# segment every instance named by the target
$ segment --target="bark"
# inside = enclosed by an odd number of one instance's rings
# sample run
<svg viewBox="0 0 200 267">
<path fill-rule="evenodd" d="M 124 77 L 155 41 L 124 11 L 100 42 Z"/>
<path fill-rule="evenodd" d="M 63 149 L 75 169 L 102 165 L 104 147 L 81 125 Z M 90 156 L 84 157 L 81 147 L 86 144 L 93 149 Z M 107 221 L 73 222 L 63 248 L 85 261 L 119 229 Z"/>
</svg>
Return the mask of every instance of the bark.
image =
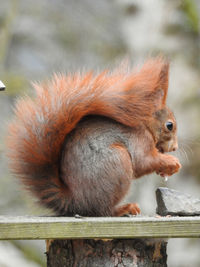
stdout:
<svg viewBox="0 0 200 267">
<path fill-rule="evenodd" d="M 163 267 L 167 266 L 167 257 L 166 250 L 167 242 L 162 240 L 150 239 L 152 240 L 144 239 L 127 239 L 119 240 L 121 239 L 109 240 L 93 240 L 82 239 L 80 240 L 57 240 L 47 241 L 47 267 L 94 267 L 98 267 L 102 266 L 107 267 L 124 267 L 122 266 L 130 267 L 128 266 L 137 267 Z"/>
</svg>

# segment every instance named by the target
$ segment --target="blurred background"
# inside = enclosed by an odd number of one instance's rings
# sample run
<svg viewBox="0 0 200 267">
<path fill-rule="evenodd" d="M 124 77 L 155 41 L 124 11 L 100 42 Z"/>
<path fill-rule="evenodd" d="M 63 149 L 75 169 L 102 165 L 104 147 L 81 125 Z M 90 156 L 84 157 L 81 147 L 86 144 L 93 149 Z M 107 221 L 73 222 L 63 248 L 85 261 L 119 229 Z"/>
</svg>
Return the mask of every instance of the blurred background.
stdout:
<svg viewBox="0 0 200 267">
<path fill-rule="evenodd" d="M 48 215 L 48 211 L 36 206 L 32 198 L 22 190 L 21 186 L 9 171 L 6 160 L 6 146 L 4 142 L 6 135 L 7 123 L 13 114 L 12 109 L 16 98 L 24 94 L 32 94 L 31 81 L 40 81 L 48 78 L 55 72 L 70 72 L 79 69 L 101 69 L 114 66 L 124 58 L 129 58 L 134 65 L 143 62 L 147 57 L 157 55 L 161 53 L 167 56 L 171 62 L 168 104 L 174 111 L 178 122 L 179 150 L 175 153 L 179 158 L 183 166 L 182 170 L 166 182 L 160 177 L 155 174 L 141 179 L 133 183 L 130 193 L 126 200 L 139 202 L 143 215 L 154 215 L 156 207 L 155 190 L 158 186 L 167 186 L 200 198 L 200 104 L 200 1 L 196 0 L 102 0 L 98 1 L 90 0 L 0 0 L 0 78 L 7 87 L 5 92 L 0 92 L 0 215 Z M 0 267 L 32 267 L 45 266 L 45 248 L 44 241 L 17 241 L 9 242 L 0 242 Z M 168 265 L 173 267 L 200 266 L 199 248 L 200 244 L 200 239 L 170 239 L 168 247 Z"/>
</svg>

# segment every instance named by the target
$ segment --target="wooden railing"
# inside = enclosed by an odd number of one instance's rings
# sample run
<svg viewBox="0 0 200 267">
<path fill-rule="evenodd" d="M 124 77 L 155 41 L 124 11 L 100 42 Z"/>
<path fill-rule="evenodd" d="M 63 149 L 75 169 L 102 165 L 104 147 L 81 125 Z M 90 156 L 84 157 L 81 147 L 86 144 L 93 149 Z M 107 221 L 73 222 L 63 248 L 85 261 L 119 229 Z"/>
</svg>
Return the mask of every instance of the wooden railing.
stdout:
<svg viewBox="0 0 200 267">
<path fill-rule="evenodd" d="M 141 216 L 128 218 L 124 217 L 117 218 L 113 217 L 99 218 L 94 218 L 84 217 L 80 218 L 60 217 L 34 217 L 24 216 L 18 217 L 0 216 L 0 240 L 23 239 L 91 239 L 98 238 L 102 239 L 107 238 L 115 239 L 130 238 L 189 238 L 200 238 L 200 217 L 139 217 Z"/>
<path fill-rule="evenodd" d="M 166 251 L 167 245 L 167 238 L 200 238 L 200 217 L 144 217 L 140 216 L 134 217 L 116 217 L 96 218 L 82 217 L 78 218 L 70 217 L 34 217 L 24 216 L 18 217 L 0 216 L 0 240 L 45 239 L 47 246 L 46 252 L 47 256 L 47 267 L 64 266 L 121 266 L 121 261 L 126 266 L 167 266 L 167 255 Z"/>
</svg>

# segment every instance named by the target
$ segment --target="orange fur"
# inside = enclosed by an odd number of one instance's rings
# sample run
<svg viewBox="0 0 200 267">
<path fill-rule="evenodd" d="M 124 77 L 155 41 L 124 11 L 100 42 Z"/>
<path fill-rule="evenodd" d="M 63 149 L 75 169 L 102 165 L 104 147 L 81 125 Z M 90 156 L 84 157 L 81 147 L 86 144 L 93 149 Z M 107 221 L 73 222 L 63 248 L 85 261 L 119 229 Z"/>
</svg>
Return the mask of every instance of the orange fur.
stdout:
<svg viewBox="0 0 200 267">
<path fill-rule="evenodd" d="M 18 100 L 15 109 L 15 117 L 10 124 L 8 141 L 9 155 L 12 170 L 18 175 L 29 188 L 41 201 L 44 204 L 52 199 L 54 193 L 59 198 L 61 207 L 67 197 L 67 187 L 59 177 L 58 166 L 61 148 L 65 138 L 76 126 L 79 121 L 85 116 L 90 114 L 101 115 L 111 118 L 127 126 L 134 127 L 142 122 L 149 121 L 153 113 L 166 105 L 166 100 L 168 84 L 168 75 L 162 75 L 162 71 L 168 71 L 168 64 L 161 58 L 149 59 L 140 70 L 131 70 L 127 72 L 123 69 L 117 69 L 112 72 L 105 71 L 95 75 L 93 71 L 83 74 L 76 73 L 67 76 L 61 75 L 55 75 L 50 82 L 39 84 L 33 84 L 37 95 L 33 98 L 27 97 Z M 158 106 L 160 95 L 160 90 L 164 96 L 160 107 Z M 45 173 L 49 167 L 49 176 L 45 177 L 41 173 Z M 52 183 L 52 187 L 45 188 L 46 183 Z M 41 191 L 36 189 L 41 187 Z"/>
</svg>

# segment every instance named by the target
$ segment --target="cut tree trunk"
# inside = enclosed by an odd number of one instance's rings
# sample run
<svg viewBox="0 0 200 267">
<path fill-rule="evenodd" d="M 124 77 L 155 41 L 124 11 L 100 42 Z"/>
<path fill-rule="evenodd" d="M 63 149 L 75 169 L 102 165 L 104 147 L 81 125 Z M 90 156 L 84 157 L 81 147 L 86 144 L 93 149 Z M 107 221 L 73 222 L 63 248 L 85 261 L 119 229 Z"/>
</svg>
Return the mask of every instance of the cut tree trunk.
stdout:
<svg viewBox="0 0 200 267">
<path fill-rule="evenodd" d="M 167 266 L 167 257 L 166 250 L 167 242 L 163 240 L 155 239 L 122 239 L 106 240 L 84 239 L 80 239 L 78 240 L 51 240 L 47 241 L 47 267 L 101 267 L 99 266 L 108 267 L 114 266 L 121 267 L 125 266 L 128 267 L 130 266 L 135 267 L 161 267 Z"/>
</svg>

